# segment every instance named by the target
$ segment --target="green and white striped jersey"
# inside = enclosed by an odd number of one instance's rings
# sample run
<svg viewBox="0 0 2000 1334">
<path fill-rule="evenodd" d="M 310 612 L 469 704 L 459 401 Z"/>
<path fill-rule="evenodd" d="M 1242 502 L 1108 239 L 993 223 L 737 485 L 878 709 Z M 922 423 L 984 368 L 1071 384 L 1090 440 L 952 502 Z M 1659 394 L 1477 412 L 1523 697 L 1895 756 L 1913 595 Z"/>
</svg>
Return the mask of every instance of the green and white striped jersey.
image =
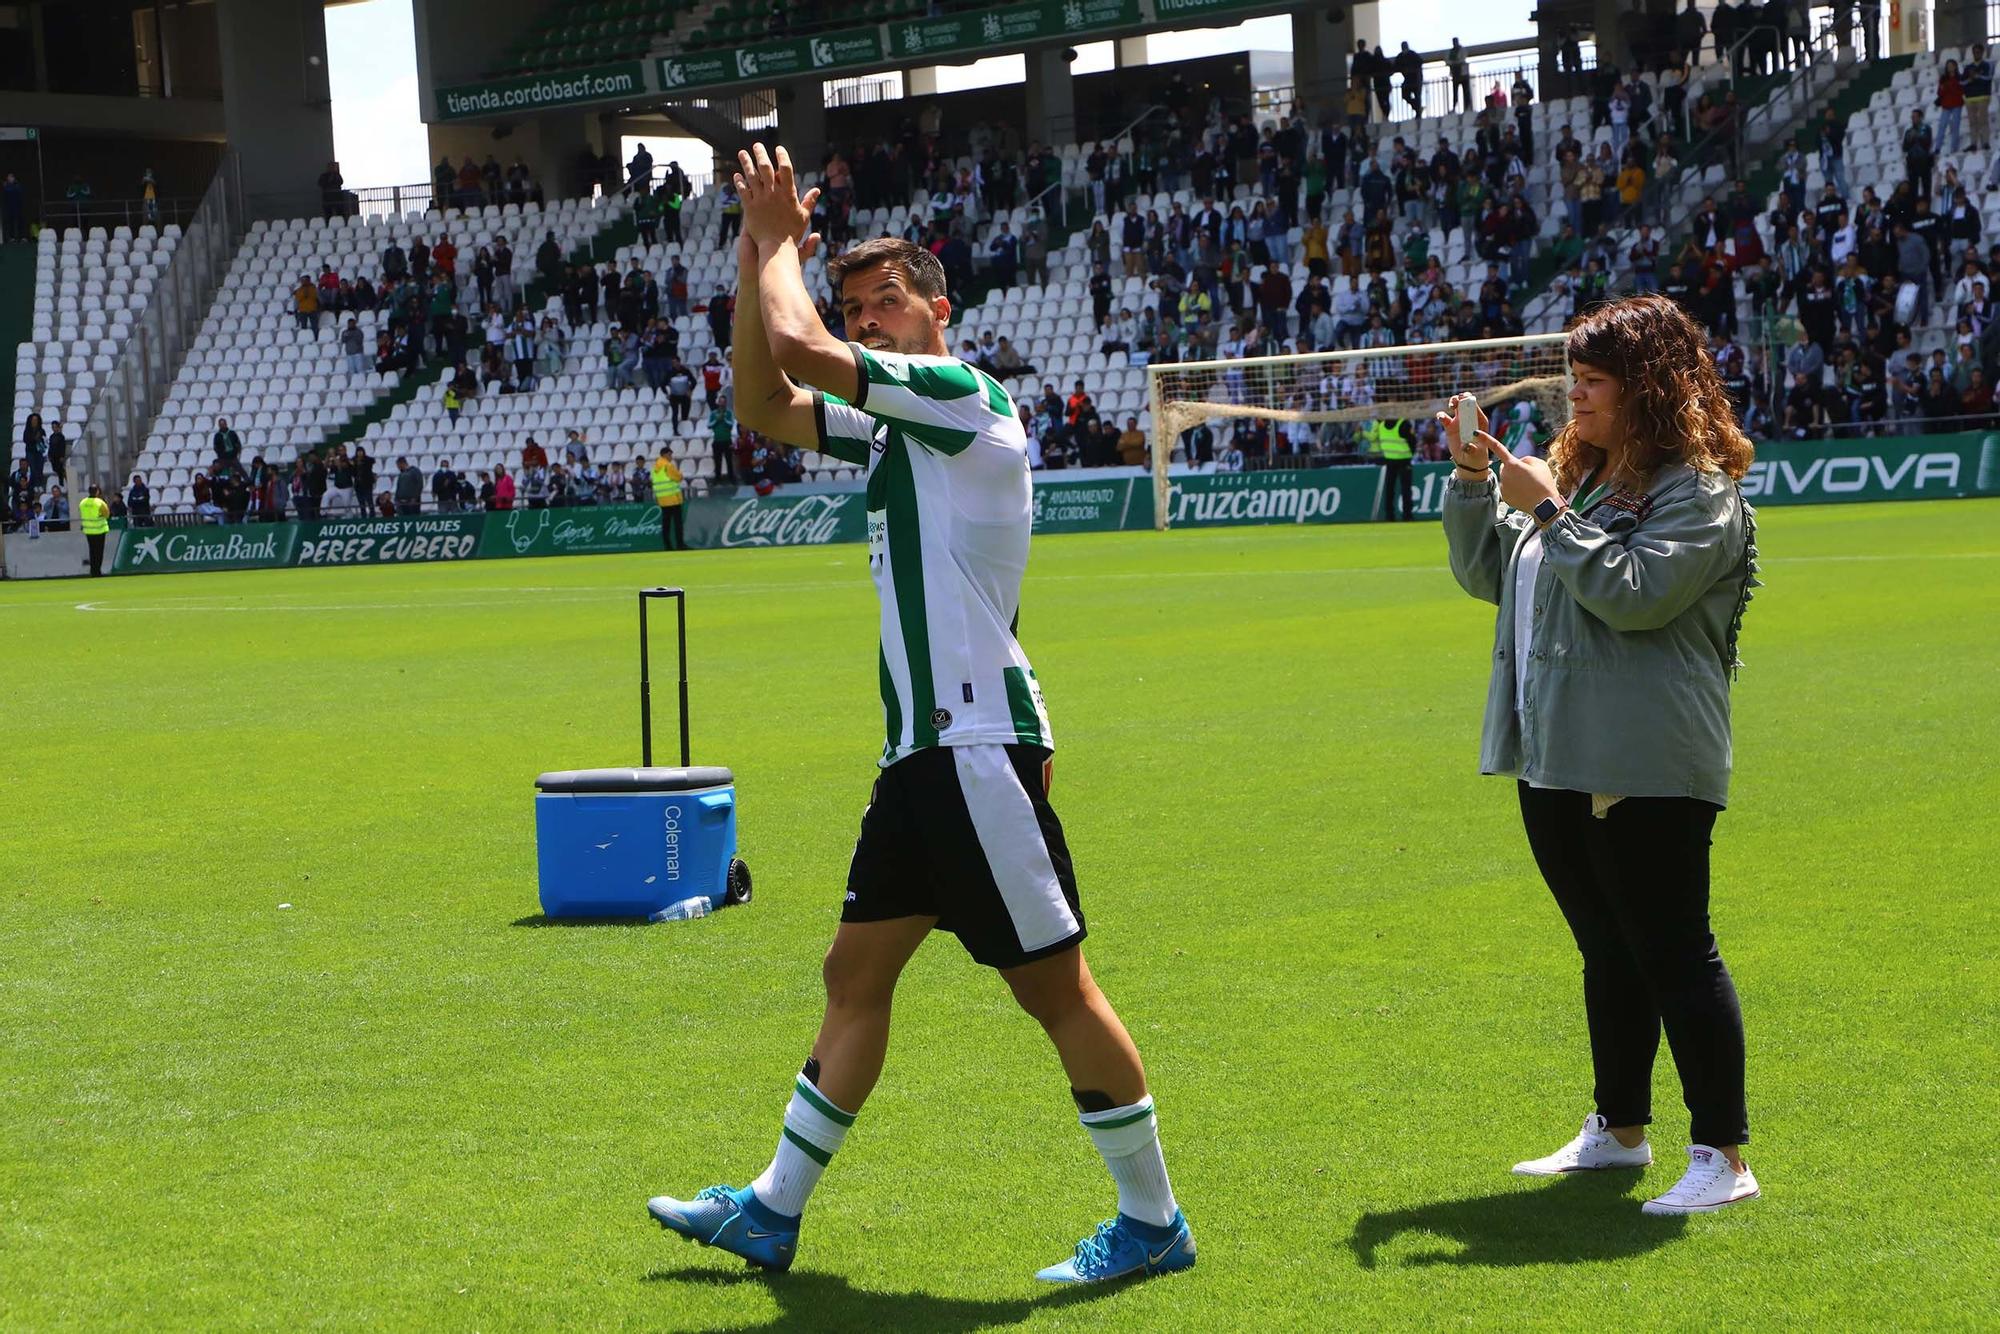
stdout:
<svg viewBox="0 0 2000 1334">
<path fill-rule="evenodd" d="M 882 768 L 927 747 L 1020 743 L 1054 748 L 1047 714 L 1032 667 L 1013 634 L 1033 521 L 1026 439 L 1009 394 L 997 381 L 955 358 L 878 352 L 851 343 L 860 384 L 853 404 L 824 393 L 814 395 L 821 451 L 867 469 L 866 505 L 870 571 L 880 600 L 879 677 L 887 727 Z"/>
</svg>

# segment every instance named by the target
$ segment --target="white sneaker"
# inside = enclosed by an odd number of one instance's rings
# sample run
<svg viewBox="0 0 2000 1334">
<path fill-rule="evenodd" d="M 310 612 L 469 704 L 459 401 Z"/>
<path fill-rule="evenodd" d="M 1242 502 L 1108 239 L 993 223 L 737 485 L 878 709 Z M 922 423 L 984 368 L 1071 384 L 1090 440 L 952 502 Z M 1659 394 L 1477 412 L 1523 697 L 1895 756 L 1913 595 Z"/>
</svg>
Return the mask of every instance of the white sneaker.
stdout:
<svg viewBox="0 0 2000 1334">
<path fill-rule="evenodd" d="M 1624 1147 L 1607 1131 L 1605 1118 L 1595 1113 L 1586 1118 L 1579 1135 L 1558 1151 L 1545 1157 L 1518 1163 L 1510 1170 L 1517 1176 L 1554 1176 L 1572 1172 L 1618 1168 L 1644 1168 L 1652 1163 L 1650 1144 L 1646 1141 L 1633 1148 Z"/>
<path fill-rule="evenodd" d="M 1688 1148 L 1689 1166 L 1680 1181 L 1668 1192 L 1644 1203 L 1641 1210 L 1648 1215 L 1678 1215 L 1713 1212 L 1733 1204 L 1756 1198 L 1761 1193 L 1758 1184 L 1747 1164 L 1742 1172 L 1736 1172 L 1721 1152 L 1708 1146 L 1694 1144 Z"/>
</svg>

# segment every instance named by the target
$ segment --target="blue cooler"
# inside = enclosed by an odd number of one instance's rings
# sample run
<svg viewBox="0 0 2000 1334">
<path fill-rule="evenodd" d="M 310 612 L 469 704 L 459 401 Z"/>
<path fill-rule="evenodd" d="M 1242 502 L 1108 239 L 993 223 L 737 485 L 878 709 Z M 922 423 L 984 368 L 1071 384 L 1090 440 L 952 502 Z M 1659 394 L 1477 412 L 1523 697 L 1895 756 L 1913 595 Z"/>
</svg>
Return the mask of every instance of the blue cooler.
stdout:
<svg viewBox="0 0 2000 1334">
<path fill-rule="evenodd" d="M 536 830 L 540 904 L 546 918 L 644 918 L 687 899 L 703 898 L 709 911 L 751 900 L 749 868 L 738 858 L 734 778 L 729 768 L 690 765 L 684 590 L 662 587 L 639 590 L 641 737 L 642 767 L 545 772 L 536 779 Z M 647 613 L 649 601 L 671 598 L 677 613 L 677 640 L 680 767 L 653 767 Z"/>
<path fill-rule="evenodd" d="M 643 917 L 693 896 L 706 897 L 711 911 L 742 899 L 731 893 L 748 887 L 731 883 L 736 850 L 735 794 L 731 770 L 720 767 L 577 769 L 544 773 L 537 778 L 536 819 L 540 903 L 547 918 Z"/>
</svg>

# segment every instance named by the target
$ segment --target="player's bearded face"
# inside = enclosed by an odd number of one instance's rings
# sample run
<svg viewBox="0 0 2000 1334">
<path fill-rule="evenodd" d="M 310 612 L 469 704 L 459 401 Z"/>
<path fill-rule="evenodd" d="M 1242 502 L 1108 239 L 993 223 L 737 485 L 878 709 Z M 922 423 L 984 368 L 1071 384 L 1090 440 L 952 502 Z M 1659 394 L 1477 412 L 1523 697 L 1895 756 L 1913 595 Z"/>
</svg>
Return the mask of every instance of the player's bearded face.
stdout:
<svg viewBox="0 0 2000 1334">
<path fill-rule="evenodd" d="M 922 356 L 934 351 L 938 327 L 930 302 L 910 289 L 897 271 L 884 267 L 849 276 L 844 285 L 843 313 L 849 338 L 868 349 Z"/>
</svg>

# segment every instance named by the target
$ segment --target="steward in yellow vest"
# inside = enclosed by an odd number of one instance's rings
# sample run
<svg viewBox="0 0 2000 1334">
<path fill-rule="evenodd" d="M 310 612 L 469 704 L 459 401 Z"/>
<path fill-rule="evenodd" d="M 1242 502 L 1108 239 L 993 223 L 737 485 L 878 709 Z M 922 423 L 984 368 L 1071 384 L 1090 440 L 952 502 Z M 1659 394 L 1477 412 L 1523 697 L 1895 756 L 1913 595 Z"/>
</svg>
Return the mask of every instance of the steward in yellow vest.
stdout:
<svg viewBox="0 0 2000 1334">
<path fill-rule="evenodd" d="M 103 556 L 109 530 L 110 508 L 103 498 L 101 487 L 93 484 L 79 506 L 80 525 L 88 546 L 90 576 L 97 577 L 102 575 Z"/>
<path fill-rule="evenodd" d="M 667 449 L 662 449 L 651 471 L 651 477 L 655 499 L 661 513 L 663 550 L 686 550 L 683 476 Z"/>
<path fill-rule="evenodd" d="M 1414 451 L 1408 425 L 1405 421 L 1375 421 L 1364 428 L 1361 435 L 1365 452 L 1377 458 L 1384 465 L 1383 505 L 1385 519 L 1395 521 L 1399 496 L 1403 521 L 1414 519 L 1413 470 Z"/>
</svg>

